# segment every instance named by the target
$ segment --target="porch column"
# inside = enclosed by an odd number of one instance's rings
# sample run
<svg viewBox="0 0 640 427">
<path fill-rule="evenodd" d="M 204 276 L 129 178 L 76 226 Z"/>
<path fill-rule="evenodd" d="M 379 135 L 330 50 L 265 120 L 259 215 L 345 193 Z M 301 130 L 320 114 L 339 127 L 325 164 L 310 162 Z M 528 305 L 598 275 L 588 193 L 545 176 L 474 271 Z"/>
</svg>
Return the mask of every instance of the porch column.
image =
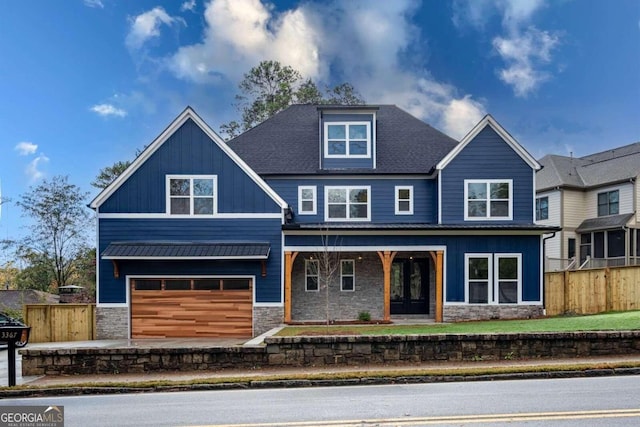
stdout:
<svg viewBox="0 0 640 427">
<path fill-rule="evenodd" d="M 292 275 L 292 269 L 293 263 L 298 253 L 298 252 L 285 251 L 285 275 L 284 310 L 284 323 L 291 323 L 291 297 Z"/>
<path fill-rule="evenodd" d="M 436 299 L 435 322 L 443 322 L 443 251 L 436 251 L 436 276 L 435 299 Z"/>
<path fill-rule="evenodd" d="M 397 253 L 397 252 L 384 251 L 384 252 L 378 250 L 378 254 L 382 262 L 383 268 L 384 282 L 384 314 L 383 321 L 390 321 L 390 296 L 391 274 L 391 268 L 392 262 Z"/>
</svg>

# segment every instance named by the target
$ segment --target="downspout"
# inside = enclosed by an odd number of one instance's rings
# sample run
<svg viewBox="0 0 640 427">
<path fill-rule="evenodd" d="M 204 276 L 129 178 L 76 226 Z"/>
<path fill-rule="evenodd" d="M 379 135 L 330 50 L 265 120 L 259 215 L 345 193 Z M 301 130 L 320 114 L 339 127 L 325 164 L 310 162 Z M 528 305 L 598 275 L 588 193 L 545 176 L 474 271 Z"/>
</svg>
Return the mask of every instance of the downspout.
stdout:
<svg viewBox="0 0 640 427">
<path fill-rule="evenodd" d="M 547 237 L 543 237 L 542 242 L 543 243 L 542 248 L 542 272 L 543 290 L 542 294 L 543 308 L 545 315 L 546 313 L 546 297 L 545 293 L 546 285 L 545 281 L 546 265 L 546 252 L 545 248 L 546 240 L 553 238 L 557 232 L 553 231 L 551 235 Z"/>
</svg>

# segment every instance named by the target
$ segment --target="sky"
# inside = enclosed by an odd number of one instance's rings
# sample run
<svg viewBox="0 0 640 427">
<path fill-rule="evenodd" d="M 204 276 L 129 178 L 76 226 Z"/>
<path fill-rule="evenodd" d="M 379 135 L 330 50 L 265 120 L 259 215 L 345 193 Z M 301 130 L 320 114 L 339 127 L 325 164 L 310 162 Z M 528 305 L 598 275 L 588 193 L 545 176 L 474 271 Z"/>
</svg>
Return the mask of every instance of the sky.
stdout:
<svg viewBox="0 0 640 427">
<path fill-rule="evenodd" d="M 640 0 L 478 0 L 372 1 L 150 0 L 25 0 L 0 2 L 0 186 L 2 198 L 15 200 L 45 179 L 64 174 L 87 195 L 87 204 L 99 192 L 89 184 L 102 168 L 121 160 L 133 160 L 137 151 L 152 141 L 187 106 L 191 106 L 214 129 L 239 116 L 233 99 L 243 75 L 262 60 L 274 59 L 294 68 L 323 87 L 349 81 L 370 104 L 395 104 L 456 139 L 460 139 L 488 112 L 537 159 L 548 153 L 581 156 L 640 141 Z M 0 239 L 20 236 L 27 224 L 18 207 L 9 201 L 0 207 Z"/>
</svg>

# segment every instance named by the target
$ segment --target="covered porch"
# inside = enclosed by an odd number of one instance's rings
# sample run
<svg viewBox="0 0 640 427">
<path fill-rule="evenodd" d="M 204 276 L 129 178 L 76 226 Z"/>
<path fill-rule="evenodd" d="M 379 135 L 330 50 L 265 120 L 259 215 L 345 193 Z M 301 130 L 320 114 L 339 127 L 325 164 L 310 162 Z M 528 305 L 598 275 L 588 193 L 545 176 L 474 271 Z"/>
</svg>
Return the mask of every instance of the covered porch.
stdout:
<svg viewBox="0 0 640 427">
<path fill-rule="evenodd" d="M 287 247 L 284 252 L 284 322 L 288 324 L 318 321 L 356 321 L 363 312 L 373 321 L 392 322 L 392 316 L 418 316 L 438 322 L 443 321 L 443 272 L 445 247 L 389 247 L 385 248 L 338 246 L 329 248 L 325 247 Z"/>
</svg>

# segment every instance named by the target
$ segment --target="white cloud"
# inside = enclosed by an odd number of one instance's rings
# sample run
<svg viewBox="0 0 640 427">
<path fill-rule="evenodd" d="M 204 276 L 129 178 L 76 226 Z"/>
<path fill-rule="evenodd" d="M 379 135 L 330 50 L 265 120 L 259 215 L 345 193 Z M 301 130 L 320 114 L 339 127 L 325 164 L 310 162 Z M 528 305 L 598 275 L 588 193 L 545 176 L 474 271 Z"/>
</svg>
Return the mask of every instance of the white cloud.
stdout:
<svg viewBox="0 0 640 427">
<path fill-rule="evenodd" d="M 31 161 L 26 167 L 25 172 L 31 182 L 37 181 L 45 176 L 45 173 L 41 169 L 43 165 L 49 162 L 49 158 L 44 155 L 45 154 L 41 154 Z"/>
<path fill-rule="evenodd" d="M 188 11 L 193 11 L 196 5 L 196 0 L 188 0 L 183 2 L 180 8 L 181 11 L 185 11 L 190 10 Z"/>
<path fill-rule="evenodd" d="M 89 109 L 101 116 L 105 117 L 110 116 L 124 117 L 128 114 L 125 110 L 118 108 L 110 104 L 96 104 Z"/>
<path fill-rule="evenodd" d="M 545 31 L 540 31 L 534 28 L 529 28 L 525 33 L 508 38 L 496 37 L 493 41 L 493 46 L 508 65 L 499 71 L 500 79 L 512 87 L 516 96 L 525 97 L 530 93 L 535 91 L 542 83 L 550 78 L 550 74 L 540 69 L 542 65 L 551 62 L 551 51 L 555 48 L 559 41 L 558 37 Z"/>
<path fill-rule="evenodd" d="M 169 26 L 177 22 L 184 22 L 183 19 L 171 17 L 162 7 L 158 6 L 153 9 L 143 13 L 133 18 L 131 23 L 131 27 L 126 38 L 126 43 L 129 48 L 134 49 L 140 49 L 146 41 L 160 35 L 160 27 L 162 23 Z"/>
<path fill-rule="evenodd" d="M 497 71 L 499 78 L 513 89 L 515 95 L 519 97 L 525 97 L 534 92 L 546 81 L 551 78 L 551 74 L 543 68 L 553 60 L 551 53 L 560 43 L 559 35 L 546 31 L 541 31 L 531 24 L 534 14 L 546 5 L 544 0 L 481 0 L 479 1 L 455 1 L 453 9 L 453 21 L 459 28 L 467 24 L 478 30 L 484 30 L 485 25 L 493 14 L 497 13 L 502 16 L 502 27 L 504 34 L 493 38 L 492 43 L 495 50 L 505 62 L 505 66 Z"/>
<path fill-rule="evenodd" d="M 14 148 L 14 150 L 18 151 L 19 155 L 25 156 L 34 154 L 37 151 L 38 145 L 30 142 L 19 142 Z"/>
<path fill-rule="evenodd" d="M 82 2 L 86 5 L 84 6 L 95 8 L 104 8 L 104 5 L 102 1 L 100 0 L 85 0 Z"/>
<path fill-rule="evenodd" d="M 205 12 L 206 31 L 200 43 L 182 47 L 169 59 L 168 67 L 180 78 L 198 83 L 236 85 L 242 78 L 243 74 L 262 60 L 275 59 L 298 70 L 305 77 L 312 78 L 321 84 L 333 84 L 345 81 L 353 84 L 369 103 L 393 103 L 457 138 L 466 134 L 484 114 L 484 106 L 468 94 L 459 94 L 455 87 L 436 81 L 424 68 L 407 65 L 406 56 L 420 36 L 419 30 L 410 20 L 417 4 L 412 1 L 375 2 L 359 1 L 320 3 L 302 3 L 293 9 L 278 14 L 258 0 L 214 0 L 207 5 Z M 420 63 L 421 58 L 411 51 L 412 63 Z"/>
</svg>

